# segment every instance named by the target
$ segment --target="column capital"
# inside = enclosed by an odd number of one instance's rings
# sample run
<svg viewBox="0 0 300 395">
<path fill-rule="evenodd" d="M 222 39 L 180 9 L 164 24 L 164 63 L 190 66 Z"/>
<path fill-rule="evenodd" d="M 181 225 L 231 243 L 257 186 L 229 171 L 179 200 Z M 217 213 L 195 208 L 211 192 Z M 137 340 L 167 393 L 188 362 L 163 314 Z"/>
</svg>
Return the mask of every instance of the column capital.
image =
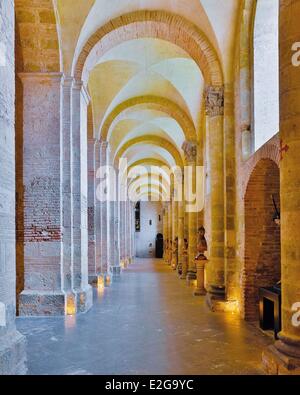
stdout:
<svg viewBox="0 0 300 395">
<path fill-rule="evenodd" d="M 68 76 L 64 74 L 62 77 L 61 82 L 62 86 L 65 87 L 72 87 L 74 82 L 74 78 L 72 76 Z"/>
<path fill-rule="evenodd" d="M 185 157 L 187 162 L 196 162 L 197 156 L 197 145 L 195 142 L 189 141 L 185 141 L 182 146 L 182 150 L 184 151 Z"/>
<path fill-rule="evenodd" d="M 79 81 L 74 79 L 73 82 L 72 88 L 75 90 L 80 91 L 80 92 L 85 100 L 87 105 L 90 103 L 91 99 L 91 98 L 88 91 L 86 87 L 82 81 Z"/>
<path fill-rule="evenodd" d="M 179 171 L 175 171 L 174 174 L 174 184 L 178 186 L 178 185 L 182 185 L 184 181 L 184 175 L 182 171 L 182 169 L 179 173 Z"/>
<path fill-rule="evenodd" d="M 222 86 L 207 86 L 205 90 L 206 111 L 206 115 L 211 117 L 224 115 L 224 87 Z"/>
</svg>

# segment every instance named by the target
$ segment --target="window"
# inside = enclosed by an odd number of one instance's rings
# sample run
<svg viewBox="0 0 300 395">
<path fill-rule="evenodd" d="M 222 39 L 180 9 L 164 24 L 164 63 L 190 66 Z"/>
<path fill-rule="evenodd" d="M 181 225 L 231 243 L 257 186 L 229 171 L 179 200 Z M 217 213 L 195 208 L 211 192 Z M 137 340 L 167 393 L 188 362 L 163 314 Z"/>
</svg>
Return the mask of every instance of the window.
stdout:
<svg viewBox="0 0 300 395">
<path fill-rule="evenodd" d="M 254 26 L 254 79 L 254 123 L 255 145 L 255 151 L 257 150 L 276 134 L 279 132 L 279 0 L 257 0 L 257 5 Z"/>
</svg>

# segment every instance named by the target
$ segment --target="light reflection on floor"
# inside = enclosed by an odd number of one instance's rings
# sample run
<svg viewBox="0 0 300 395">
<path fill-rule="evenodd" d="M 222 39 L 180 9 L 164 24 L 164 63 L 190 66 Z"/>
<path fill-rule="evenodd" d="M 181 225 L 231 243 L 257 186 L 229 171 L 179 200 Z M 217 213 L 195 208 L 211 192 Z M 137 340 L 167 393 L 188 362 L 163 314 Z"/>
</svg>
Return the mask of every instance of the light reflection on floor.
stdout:
<svg viewBox="0 0 300 395">
<path fill-rule="evenodd" d="M 140 260 L 130 267 L 109 287 L 94 287 L 94 307 L 85 315 L 48 318 L 29 318 L 17 320 L 18 329 L 28 337 L 28 365 L 30 374 L 182 374 L 262 374 L 260 361 L 262 349 L 272 341 L 256 328 L 245 323 L 232 314 L 212 313 L 207 309 L 203 297 L 193 297 L 193 289 L 177 278 L 176 273 L 160 261 Z"/>
</svg>

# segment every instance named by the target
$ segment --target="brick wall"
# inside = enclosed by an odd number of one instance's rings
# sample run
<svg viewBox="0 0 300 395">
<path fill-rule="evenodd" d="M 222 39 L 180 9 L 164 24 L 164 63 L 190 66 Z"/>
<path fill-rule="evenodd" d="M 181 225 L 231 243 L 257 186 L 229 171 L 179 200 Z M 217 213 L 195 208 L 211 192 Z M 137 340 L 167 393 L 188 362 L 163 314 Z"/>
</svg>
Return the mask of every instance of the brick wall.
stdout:
<svg viewBox="0 0 300 395">
<path fill-rule="evenodd" d="M 18 158 L 17 199 L 18 275 L 18 292 L 22 291 L 22 286 L 28 290 L 52 291 L 61 289 L 61 249 L 62 231 L 60 183 L 61 172 L 60 163 L 60 88 L 61 76 L 57 74 L 49 75 L 30 74 L 21 76 L 23 84 L 23 102 L 22 125 L 18 119 L 17 150 L 23 159 L 23 164 Z M 26 262 L 24 271 L 24 261 Z"/>
<path fill-rule="evenodd" d="M 280 203 L 280 197 L 279 170 L 277 164 L 269 159 L 263 159 L 258 162 L 251 175 L 247 187 L 244 200 L 245 208 L 245 261 L 242 273 L 242 309 L 245 319 L 250 320 L 254 320 L 258 318 L 258 299 L 259 295 L 258 291 L 260 287 L 271 286 L 280 280 L 280 227 L 277 226 L 272 219 L 275 211 L 271 197 L 273 194 L 279 209 Z"/>
</svg>

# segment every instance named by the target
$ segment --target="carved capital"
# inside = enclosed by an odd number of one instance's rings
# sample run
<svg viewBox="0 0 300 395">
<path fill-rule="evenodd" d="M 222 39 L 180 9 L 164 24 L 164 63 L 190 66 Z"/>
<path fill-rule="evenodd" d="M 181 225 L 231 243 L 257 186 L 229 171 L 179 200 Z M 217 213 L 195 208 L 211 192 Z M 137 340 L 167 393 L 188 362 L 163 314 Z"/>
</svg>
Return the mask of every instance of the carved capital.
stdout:
<svg viewBox="0 0 300 395">
<path fill-rule="evenodd" d="M 185 157 L 187 162 L 196 162 L 197 156 L 197 146 L 194 142 L 186 141 L 183 143 L 182 150 L 184 151 Z"/>
<path fill-rule="evenodd" d="M 211 117 L 224 115 L 224 87 L 218 87 L 210 86 L 208 87 L 207 87 L 205 92 L 206 106 L 206 115 Z"/>
</svg>

